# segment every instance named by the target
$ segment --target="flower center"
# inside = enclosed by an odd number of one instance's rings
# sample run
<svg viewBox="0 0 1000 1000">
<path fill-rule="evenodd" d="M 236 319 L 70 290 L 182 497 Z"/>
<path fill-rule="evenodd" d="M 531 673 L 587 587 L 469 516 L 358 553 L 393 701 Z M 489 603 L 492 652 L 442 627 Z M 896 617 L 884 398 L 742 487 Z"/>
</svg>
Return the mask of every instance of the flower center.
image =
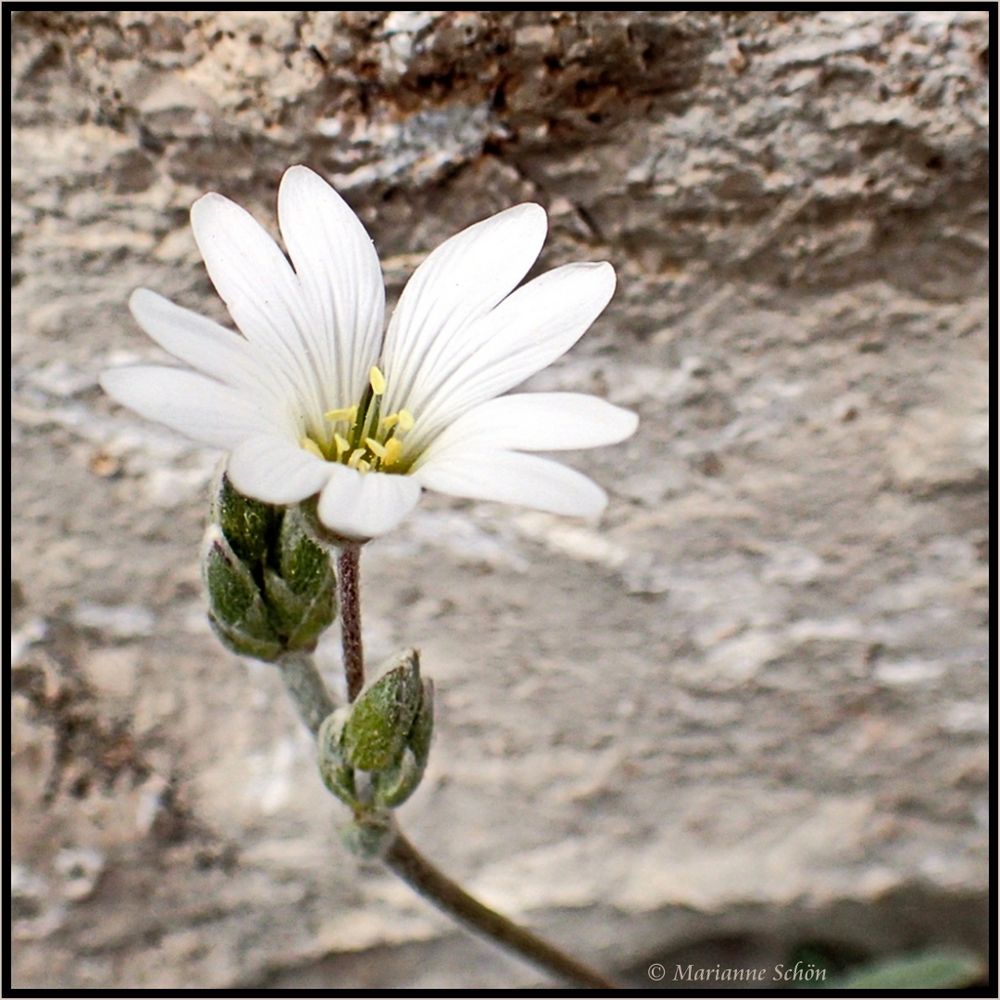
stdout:
<svg viewBox="0 0 1000 1000">
<path fill-rule="evenodd" d="M 300 441 L 301 447 L 325 460 L 341 463 L 362 472 L 375 471 L 405 473 L 409 463 L 403 461 L 403 437 L 413 426 L 415 417 L 405 408 L 393 414 L 381 415 L 381 401 L 386 389 L 386 378 L 377 366 L 372 366 L 369 376 L 369 385 L 358 404 L 347 408 L 332 410 L 323 415 L 333 426 L 333 433 L 328 442 L 320 442 L 307 434 Z"/>
</svg>

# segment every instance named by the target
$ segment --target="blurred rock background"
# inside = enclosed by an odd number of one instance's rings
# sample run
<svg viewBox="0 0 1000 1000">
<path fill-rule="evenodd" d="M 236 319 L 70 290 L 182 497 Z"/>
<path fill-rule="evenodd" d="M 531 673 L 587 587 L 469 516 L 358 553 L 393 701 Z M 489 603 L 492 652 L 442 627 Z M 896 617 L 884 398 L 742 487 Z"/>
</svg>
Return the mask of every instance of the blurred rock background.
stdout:
<svg viewBox="0 0 1000 1000">
<path fill-rule="evenodd" d="M 126 313 L 127 294 L 141 284 L 221 319 L 187 224 L 189 204 L 210 189 L 237 199 L 274 232 L 275 189 L 284 167 L 303 161 L 326 175 L 363 217 L 383 257 L 391 298 L 428 249 L 467 224 L 524 199 L 543 203 L 552 221 L 540 268 L 584 258 L 614 262 L 620 291 L 588 337 L 530 387 L 595 392 L 641 413 L 640 433 L 623 446 L 577 455 L 576 464 L 610 489 L 613 502 L 599 527 L 509 508 L 430 498 L 402 529 L 366 550 L 364 590 L 370 656 L 417 644 L 439 689 L 439 728 L 427 781 L 401 813 L 413 839 L 471 889 L 602 966 L 645 984 L 649 961 L 761 965 L 804 953 L 864 957 L 932 944 L 984 945 L 987 867 L 988 327 L 988 14 L 974 11 L 785 13 L 592 11 L 30 12 L 12 19 L 13 855 L 14 985 L 33 988 L 480 987 L 541 984 L 533 970 L 462 934 L 387 874 L 364 870 L 337 843 L 338 808 L 319 783 L 311 749 L 270 667 L 239 662 L 218 648 L 205 623 L 197 556 L 215 456 L 112 405 L 95 386 L 103 367 L 162 357 Z M 339 684 L 336 635 L 319 650 L 330 679 Z"/>
</svg>

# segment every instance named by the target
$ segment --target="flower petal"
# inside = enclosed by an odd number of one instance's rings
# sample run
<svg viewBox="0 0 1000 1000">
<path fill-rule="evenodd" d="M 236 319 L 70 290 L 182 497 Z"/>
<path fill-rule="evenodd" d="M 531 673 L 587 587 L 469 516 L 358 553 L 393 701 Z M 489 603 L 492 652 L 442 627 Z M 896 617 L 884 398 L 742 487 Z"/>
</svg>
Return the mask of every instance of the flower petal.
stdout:
<svg viewBox="0 0 1000 1000">
<path fill-rule="evenodd" d="M 267 503 L 284 505 L 299 502 L 319 492 L 330 477 L 331 464 L 299 447 L 286 437 L 271 434 L 253 436 L 240 443 L 229 456 L 227 470 L 230 479 L 237 490 L 245 495 Z"/>
<path fill-rule="evenodd" d="M 278 212 L 282 238 L 292 260 L 315 329 L 324 335 L 317 337 L 317 352 L 323 350 L 324 372 L 337 378 L 338 392 L 336 406 L 345 407 L 358 400 L 367 383 L 368 370 L 378 360 L 383 325 L 385 297 L 381 268 L 372 240 L 359 219 L 339 194 L 316 173 L 302 165 L 287 169 L 279 187 Z"/>
<path fill-rule="evenodd" d="M 546 213 L 539 205 L 528 203 L 509 208 L 460 232 L 435 249 L 416 270 L 403 291 L 388 328 L 382 357 L 388 385 L 384 406 L 389 413 L 411 404 L 411 388 L 426 370 L 433 370 L 455 350 L 467 356 L 464 333 L 469 324 L 486 314 L 519 283 L 535 261 L 544 241 L 547 225 Z"/>
<path fill-rule="evenodd" d="M 536 451 L 590 448 L 617 443 L 633 435 L 638 423 L 637 415 L 591 395 L 568 393 L 528 393 L 503 396 L 480 404 L 465 413 L 439 435 L 417 462 L 417 468 L 435 454 L 461 443 L 474 444 L 475 448 Z"/>
<path fill-rule="evenodd" d="M 413 392 L 414 399 L 405 404 L 419 421 L 406 441 L 410 453 L 418 453 L 447 425 L 473 406 L 505 392 L 553 362 L 574 345 L 609 302 L 615 287 L 615 273 L 610 263 L 572 263 L 543 274 L 516 291 L 464 332 L 462 352 L 441 360 L 434 370 L 424 371 Z"/>
<path fill-rule="evenodd" d="M 197 200 L 191 210 L 192 228 L 210 277 L 238 327 L 250 342 L 266 352 L 285 384 L 287 394 L 299 404 L 303 421 L 314 433 L 322 433 L 322 413 L 330 406 L 323 387 L 332 384 L 335 373 L 326 370 L 323 331 L 315 329 L 309 318 L 297 278 L 277 244 L 246 210 L 214 192 Z"/>
<path fill-rule="evenodd" d="M 244 338 L 208 318 L 181 307 L 155 292 L 140 288 L 132 293 L 128 304 L 133 316 L 145 332 L 164 349 L 177 358 L 203 373 L 235 387 L 250 386 L 272 393 L 276 391 L 265 367 L 256 360 L 250 345 Z"/>
<path fill-rule="evenodd" d="M 594 518 L 600 515 L 607 503 L 607 496 L 599 486 L 581 473 L 548 459 L 516 452 L 453 447 L 439 453 L 411 475 L 427 488 L 463 498 L 504 502 L 559 514 Z"/>
<path fill-rule="evenodd" d="M 361 540 L 377 537 L 395 528 L 412 510 L 420 499 L 421 485 L 413 477 L 375 472 L 362 473 L 343 465 L 331 465 L 330 479 L 320 495 L 318 515 L 322 523 L 332 531 L 347 538 Z"/>
<path fill-rule="evenodd" d="M 272 410 L 231 387 L 200 374 L 185 370 L 159 366 L 135 366 L 105 371 L 100 377 L 101 387 L 115 400 L 146 418 L 163 424 L 195 440 L 222 448 L 231 448 L 254 432 L 273 432 L 280 423 Z"/>
</svg>

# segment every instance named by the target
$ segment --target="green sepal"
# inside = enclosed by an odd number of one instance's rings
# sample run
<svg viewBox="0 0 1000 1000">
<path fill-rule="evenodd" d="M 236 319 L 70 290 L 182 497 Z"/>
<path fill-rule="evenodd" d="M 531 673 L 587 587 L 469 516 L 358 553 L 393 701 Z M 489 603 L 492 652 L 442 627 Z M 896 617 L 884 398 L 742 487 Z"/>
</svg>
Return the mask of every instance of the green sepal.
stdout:
<svg viewBox="0 0 1000 1000">
<path fill-rule="evenodd" d="M 217 637 L 224 646 L 238 655 L 249 657 L 267 662 L 276 662 L 285 650 L 280 642 L 257 638 L 252 635 L 235 628 L 224 625 L 210 611 L 208 615 L 209 624 Z"/>
<path fill-rule="evenodd" d="M 295 593 L 275 570 L 265 566 L 263 570 L 263 589 L 266 602 L 279 633 L 285 634 L 297 627 L 304 609 L 302 599 Z"/>
<path fill-rule="evenodd" d="M 349 806 L 355 807 L 359 805 L 353 769 L 345 760 L 340 748 L 342 732 L 346 720 L 350 713 L 350 708 L 342 707 L 337 709 L 323 721 L 317 734 L 319 766 L 321 776 L 327 788 L 342 801 Z"/>
<path fill-rule="evenodd" d="M 422 695 L 416 715 L 406 740 L 406 746 L 394 765 L 373 775 L 372 781 L 373 797 L 376 804 L 386 808 L 395 808 L 407 800 L 419 786 L 426 768 L 433 734 L 433 681 L 425 678 L 422 682 Z"/>
<path fill-rule="evenodd" d="M 341 742 L 345 757 L 353 766 L 369 772 L 390 768 L 397 762 L 406 743 L 419 709 L 423 691 L 419 671 L 419 657 L 415 650 L 408 650 L 386 663 L 362 691 L 351 707 L 351 714 L 344 726 Z"/>
<path fill-rule="evenodd" d="M 407 744 L 413 752 L 420 769 L 420 775 L 422 775 L 427 763 L 433 736 L 434 718 L 434 685 L 430 677 L 422 680 L 422 694 L 419 709 L 408 737 Z"/>
<path fill-rule="evenodd" d="M 273 628 L 253 575 L 236 555 L 221 532 L 216 530 L 211 533 L 203 564 L 203 574 L 209 598 L 209 618 L 221 640 L 235 652 L 267 660 L 276 659 L 284 648 L 279 636 Z"/>
<path fill-rule="evenodd" d="M 424 770 L 411 749 L 406 747 L 397 763 L 389 769 L 378 772 L 372 777 L 372 792 L 374 804 L 382 808 L 395 808 L 407 800 L 418 787 Z"/>
<path fill-rule="evenodd" d="M 223 643 L 236 653 L 273 661 L 283 652 L 311 651 L 336 617 L 336 578 L 330 554 L 309 535 L 304 516 L 294 507 L 285 508 L 267 504 L 242 496 L 223 475 L 213 495 L 212 520 L 203 562 L 203 573 L 209 593 L 210 621 Z"/>
<path fill-rule="evenodd" d="M 277 532 L 281 517 L 281 509 L 244 496 L 233 488 L 227 477 L 223 476 L 213 501 L 212 519 L 219 527 L 240 560 L 251 565 L 256 565 L 263 562 Z"/>
<path fill-rule="evenodd" d="M 278 566 L 282 586 L 274 601 L 275 611 L 284 616 L 284 632 L 287 636 L 288 648 L 294 650 L 313 649 L 320 636 L 335 621 L 337 609 L 336 604 L 337 583 L 332 561 L 329 555 L 307 532 L 301 515 L 294 509 L 287 509 L 284 514 L 278 541 Z M 270 583 L 265 576 L 265 586 Z"/>
<path fill-rule="evenodd" d="M 288 635 L 287 644 L 289 649 L 310 651 L 314 649 L 320 637 L 336 618 L 337 611 L 335 578 L 331 577 L 309 600 L 303 607 L 302 615 L 297 627 Z"/>
<path fill-rule="evenodd" d="M 329 554 L 309 536 L 301 516 L 292 508 L 285 512 L 280 531 L 278 568 L 281 576 L 296 595 L 313 595 L 331 583 L 335 589 L 335 574 Z"/>
</svg>

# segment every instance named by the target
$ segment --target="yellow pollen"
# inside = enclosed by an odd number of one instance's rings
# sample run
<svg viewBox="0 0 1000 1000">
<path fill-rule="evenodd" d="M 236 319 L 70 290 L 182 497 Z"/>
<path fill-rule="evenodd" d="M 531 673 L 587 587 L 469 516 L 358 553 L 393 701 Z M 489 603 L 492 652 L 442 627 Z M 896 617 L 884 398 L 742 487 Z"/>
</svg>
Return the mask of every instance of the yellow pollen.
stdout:
<svg viewBox="0 0 1000 1000">
<path fill-rule="evenodd" d="M 303 449 L 321 459 L 326 460 L 326 457 L 317 443 L 311 438 L 307 436 L 301 439 L 300 445 Z"/>
<path fill-rule="evenodd" d="M 405 409 L 382 416 L 380 410 L 387 387 L 386 377 L 378 366 L 372 366 L 369 371 L 370 389 L 365 392 L 360 403 L 349 407 L 335 408 L 324 413 L 324 418 L 334 424 L 331 441 L 323 435 L 315 439 L 304 437 L 300 445 L 311 453 L 328 461 L 343 463 L 360 472 L 377 471 L 398 471 L 410 461 L 403 458 L 407 450 L 403 440 L 404 435 L 414 427 L 415 419 L 412 413 Z"/>
<path fill-rule="evenodd" d="M 385 443 L 384 450 L 384 454 L 381 456 L 383 467 L 389 467 L 395 464 L 402 455 L 403 445 L 401 441 L 396 438 L 392 438 Z"/>
<path fill-rule="evenodd" d="M 346 421 L 349 423 L 353 423 L 357 415 L 357 405 L 350 407 L 331 410 L 324 414 L 324 418 L 332 422 Z"/>
</svg>

